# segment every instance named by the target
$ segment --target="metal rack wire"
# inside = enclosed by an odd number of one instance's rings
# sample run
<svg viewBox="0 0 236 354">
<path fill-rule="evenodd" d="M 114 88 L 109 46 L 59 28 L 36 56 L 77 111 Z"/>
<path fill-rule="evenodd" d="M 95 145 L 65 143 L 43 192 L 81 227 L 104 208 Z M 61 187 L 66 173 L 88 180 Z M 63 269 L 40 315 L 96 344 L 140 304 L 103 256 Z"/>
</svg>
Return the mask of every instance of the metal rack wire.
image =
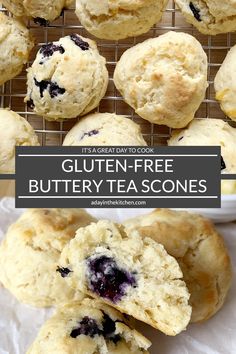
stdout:
<svg viewBox="0 0 236 354">
<path fill-rule="evenodd" d="M 173 0 L 167 6 L 161 22 L 155 26 L 147 33 L 141 36 L 118 41 L 107 41 L 94 38 L 81 26 L 72 8 L 64 11 L 61 16 L 47 27 L 40 27 L 32 21 L 28 21 L 28 26 L 35 38 L 37 44 L 31 54 L 30 61 L 27 66 L 31 64 L 40 46 L 46 42 L 57 40 L 62 36 L 75 32 L 88 37 L 95 39 L 98 45 L 101 54 L 106 57 L 109 74 L 109 86 L 106 94 L 97 110 L 101 112 L 114 112 L 125 115 L 129 117 L 141 126 L 142 132 L 145 139 L 149 145 L 165 145 L 167 140 L 170 135 L 170 128 L 163 126 L 153 125 L 137 116 L 132 109 L 124 101 L 115 87 L 112 79 L 115 66 L 121 55 L 124 51 L 139 42 L 151 37 L 155 37 L 170 30 L 187 32 L 195 36 L 201 43 L 208 57 L 208 76 L 209 86 L 207 90 L 205 99 L 196 114 L 196 118 L 218 118 L 228 120 L 220 109 L 219 104 L 215 101 L 214 96 L 215 96 L 213 82 L 215 75 L 227 52 L 236 42 L 236 34 L 232 33 L 214 36 L 206 36 L 201 34 L 190 25 L 185 22 L 180 12 L 176 8 Z M 42 145 L 61 145 L 65 134 L 75 124 L 76 120 L 72 119 L 62 122 L 49 122 L 29 111 L 23 100 L 26 92 L 26 69 L 19 76 L 9 81 L 0 88 L 1 107 L 9 107 L 26 118 L 34 128 L 38 135 Z M 4 8 L 0 8 L 1 11 L 6 11 Z M 229 120 L 232 125 L 236 124 Z"/>
</svg>

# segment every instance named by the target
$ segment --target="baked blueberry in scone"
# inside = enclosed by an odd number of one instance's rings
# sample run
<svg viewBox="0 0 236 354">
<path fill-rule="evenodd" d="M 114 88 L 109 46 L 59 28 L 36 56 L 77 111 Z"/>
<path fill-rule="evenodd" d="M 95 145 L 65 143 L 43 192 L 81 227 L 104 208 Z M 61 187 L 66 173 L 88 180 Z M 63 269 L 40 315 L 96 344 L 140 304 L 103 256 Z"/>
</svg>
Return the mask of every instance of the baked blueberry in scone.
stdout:
<svg viewBox="0 0 236 354">
<path fill-rule="evenodd" d="M 101 220 L 77 231 L 76 236 L 63 250 L 60 261 L 59 266 L 70 270 L 69 274 L 62 279 L 73 288 L 109 304 L 122 312 L 147 323 L 169 335 L 175 335 L 185 329 L 190 319 L 191 313 L 191 308 L 188 304 L 189 294 L 182 277 L 182 273 L 176 260 L 167 254 L 163 246 L 149 238 L 143 238 L 136 232 L 126 233 L 123 227 L 106 220 Z"/>
<path fill-rule="evenodd" d="M 105 304 L 93 299 L 84 299 L 81 303 L 73 302 L 57 309 L 56 314 L 45 323 L 41 329 L 36 339 L 26 354 L 37 354 L 41 353 L 60 354 L 76 353 L 81 354 L 130 354 L 128 353 L 141 354 L 148 353 L 147 349 L 150 347 L 151 343 L 131 326 L 128 320 L 120 313 L 116 310 Z"/>
<path fill-rule="evenodd" d="M 77 34 L 72 34 L 62 38 L 56 42 L 51 42 L 44 45 L 39 50 L 35 60 L 32 65 L 28 70 L 27 81 L 28 90 L 25 100 L 29 108 L 34 110 L 37 114 L 45 116 L 49 120 L 54 120 L 72 118 L 85 114 L 98 106 L 100 101 L 104 95 L 108 84 L 108 73 L 106 67 L 106 60 L 99 53 L 95 42 L 89 39 L 85 39 Z"/>
</svg>

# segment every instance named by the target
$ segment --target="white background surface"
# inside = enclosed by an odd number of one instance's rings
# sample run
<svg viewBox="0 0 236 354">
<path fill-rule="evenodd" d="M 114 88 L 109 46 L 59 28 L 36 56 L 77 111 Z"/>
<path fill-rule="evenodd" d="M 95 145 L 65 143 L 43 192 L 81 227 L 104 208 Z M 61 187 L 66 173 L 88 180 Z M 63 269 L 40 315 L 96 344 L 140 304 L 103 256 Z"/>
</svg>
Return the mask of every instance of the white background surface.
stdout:
<svg viewBox="0 0 236 354">
<path fill-rule="evenodd" d="M 206 323 L 190 325 L 186 331 L 175 337 L 169 337 L 141 323 L 136 326 L 154 343 L 149 353 L 156 354 L 236 354 L 236 245 L 236 224 L 229 223 L 216 226 L 224 237 L 230 252 L 234 270 L 234 275 L 233 284 L 226 302 L 222 310 Z M 41 326 L 47 317 L 49 317 L 51 310 L 38 309 L 19 304 L 8 291 L 0 287 L 0 354 L 23 354 L 32 342 Z M 14 204 L 13 199 L 5 199 L 0 202 L 0 239 L 2 239 L 9 225 L 17 219 L 21 212 L 21 210 L 14 209 Z M 90 212 L 94 215 L 101 218 L 108 218 L 118 221 L 140 214 L 141 210 L 127 209 L 91 209 Z"/>
</svg>

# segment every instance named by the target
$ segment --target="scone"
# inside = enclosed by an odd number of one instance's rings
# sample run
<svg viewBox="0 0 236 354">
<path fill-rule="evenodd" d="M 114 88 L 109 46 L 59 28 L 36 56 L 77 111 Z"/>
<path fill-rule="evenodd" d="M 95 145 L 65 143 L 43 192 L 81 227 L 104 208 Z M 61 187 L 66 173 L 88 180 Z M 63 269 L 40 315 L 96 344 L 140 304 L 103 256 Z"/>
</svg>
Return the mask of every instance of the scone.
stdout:
<svg viewBox="0 0 236 354">
<path fill-rule="evenodd" d="M 181 128 L 186 126 L 193 118 L 196 111 L 203 100 L 207 86 L 207 58 L 200 43 L 194 37 L 185 33 L 169 32 L 156 38 L 149 39 L 127 50 L 121 57 L 116 67 L 114 74 L 114 81 L 117 88 L 123 96 L 125 101 L 134 108 L 135 112 L 143 118 L 155 124 L 163 124 L 173 128 Z"/>
<path fill-rule="evenodd" d="M 69 131 L 64 140 L 63 145 L 73 146 L 88 145 L 86 146 L 106 145 L 110 146 L 114 145 L 134 145 L 132 146 L 140 145 L 144 146 L 147 145 L 145 141 L 142 136 L 140 127 L 135 123 L 131 120 L 125 117 L 114 114 L 108 113 L 95 113 L 87 116 L 82 119 Z"/>
<path fill-rule="evenodd" d="M 74 299 L 78 299 L 83 298 L 83 295 L 73 290 L 67 286 L 62 277 L 67 275 L 67 271 L 57 267 L 59 258 L 62 250 L 66 243 L 74 237 L 76 230 L 80 227 L 87 225 L 94 220 L 88 213 L 81 209 L 29 209 L 10 227 L 0 247 L 0 282 L 20 301 L 27 304 L 40 307 L 48 306 L 68 302 Z"/>
<path fill-rule="evenodd" d="M 215 314 L 222 306 L 224 302 L 231 283 L 232 273 L 230 259 L 222 238 L 217 232 L 211 222 L 199 215 L 186 212 L 163 209 L 158 209 L 148 214 L 128 220 L 123 224 L 128 232 L 136 231 L 143 237 L 149 237 L 163 245 L 168 253 L 177 259 L 182 270 L 186 284 L 191 294 L 190 301 L 192 308 L 192 313 L 191 322 L 197 322 L 206 320 Z"/>
<path fill-rule="evenodd" d="M 106 60 L 99 53 L 95 42 L 89 39 L 85 39 L 77 34 L 73 34 L 62 38 L 57 42 L 49 43 L 41 47 L 32 66 L 28 69 L 27 82 L 28 87 L 26 101 L 29 107 L 33 109 L 37 114 L 41 115 L 50 120 L 73 118 L 80 115 L 84 115 L 98 106 L 107 89 L 108 81 L 108 73 L 106 67 Z"/>
<path fill-rule="evenodd" d="M 15 172 L 15 146 L 35 146 L 39 145 L 38 138 L 30 124 L 22 117 L 13 111 L 6 109 L 0 109 L 0 173 L 4 174 L 13 173 Z"/>
<path fill-rule="evenodd" d="M 236 31 L 236 9 L 234 0 L 229 0 L 225 2 L 218 0 L 205 0 L 207 1 L 199 0 L 175 0 L 176 4 L 180 9 L 187 22 L 195 26 L 201 33 L 211 35 L 215 35 L 220 33 L 224 33 Z"/>
<path fill-rule="evenodd" d="M 67 277 L 63 278 L 71 287 L 107 303 L 121 311 L 151 325 L 169 335 L 175 335 L 185 329 L 191 317 L 191 308 L 188 304 L 189 294 L 185 284 L 182 278 L 183 274 L 176 260 L 167 254 L 163 246 L 148 238 L 143 238 L 135 231 L 127 234 L 123 227 L 106 220 L 101 220 L 77 231 L 76 236 L 63 250 L 59 264 L 62 268 L 67 270 Z"/>
<path fill-rule="evenodd" d="M 236 173 L 236 129 L 232 127 L 227 123 L 220 119 L 206 118 L 204 119 L 196 119 L 192 121 L 186 129 L 173 131 L 171 137 L 168 142 L 169 146 L 221 146 L 221 154 L 222 158 L 221 163 L 221 173 Z"/>
<path fill-rule="evenodd" d="M 1 54 L 0 59 L 0 85 L 13 78 L 19 74 L 22 70 L 24 65 L 28 60 L 30 52 L 34 45 L 33 41 L 28 30 L 22 23 L 15 19 L 8 17 L 4 13 L 0 12 L 0 50 Z"/>
<path fill-rule="evenodd" d="M 236 194 L 236 180 L 222 180 L 221 183 L 221 194 Z"/>
<path fill-rule="evenodd" d="M 221 108 L 228 117 L 235 121 L 236 121 L 236 46 L 231 48 L 217 73 L 214 81 L 214 85 L 216 93 L 216 99 L 219 101 Z"/>
<path fill-rule="evenodd" d="M 121 1 L 103 0 L 96 1 L 92 0 L 76 0 L 76 13 L 81 23 L 90 33 L 99 38 L 111 40 L 116 40 L 123 39 L 128 37 L 137 36 L 146 32 L 156 23 L 159 22 L 166 7 L 167 0 L 125 0 Z"/>
<path fill-rule="evenodd" d="M 64 7 L 68 7 L 72 2 L 72 0 L 1 0 L 2 4 L 11 12 L 17 17 L 23 17 L 25 16 L 34 18 L 42 24 L 46 21 L 52 21 L 58 17 L 59 17 Z"/>
<path fill-rule="evenodd" d="M 147 348 L 152 344 L 147 339 L 134 329 L 130 325 L 128 321 L 121 313 L 105 304 L 95 300 L 85 299 L 80 303 L 76 302 L 68 304 L 58 308 L 56 312 L 43 326 L 34 342 L 27 352 L 27 354 L 39 354 L 43 353 L 48 354 L 128 354 L 130 353 L 139 354 L 148 354 Z"/>
</svg>

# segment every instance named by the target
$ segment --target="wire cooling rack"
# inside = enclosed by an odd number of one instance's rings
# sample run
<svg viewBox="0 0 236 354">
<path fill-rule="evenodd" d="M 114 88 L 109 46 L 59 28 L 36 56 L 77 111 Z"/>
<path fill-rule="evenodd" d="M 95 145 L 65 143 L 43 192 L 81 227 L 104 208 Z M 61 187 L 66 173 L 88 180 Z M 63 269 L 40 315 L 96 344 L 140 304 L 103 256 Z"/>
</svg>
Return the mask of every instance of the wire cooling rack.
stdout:
<svg viewBox="0 0 236 354">
<path fill-rule="evenodd" d="M 40 27 L 32 21 L 28 21 L 28 26 L 35 38 L 37 44 L 31 54 L 30 62 L 27 66 L 31 64 L 40 46 L 45 43 L 57 40 L 61 37 L 75 32 L 87 37 L 94 39 L 97 43 L 101 54 L 106 57 L 109 74 L 109 86 L 106 94 L 97 110 L 101 112 L 115 112 L 118 114 L 126 115 L 140 125 L 145 139 L 149 145 L 165 145 L 167 140 L 170 135 L 170 129 L 165 126 L 160 126 L 152 124 L 142 119 L 134 113 L 133 109 L 126 104 L 115 87 L 112 79 L 115 66 L 123 52 L 130 47 L 151 37 L 155 37 L 170 30 L 181 31 L 194 35 L 201 43 L 208 57 L 208 76 L 209 86 L 207 90 L 205 99 L 196 114 L 196 118 L 217 118 L 228 120 L 232 125 L 236 124 L 229 120 L 220 109 L 219 105 L 214 98 L 215 95 L 213 82 L 215 75 L 219 68 L 227 52 L 236 42 L 236 34 L 232 33 L 213 36 L 202 35 L 190 25 L 185 22 L 180 12 L 176 7 L 173 0 L 168 5 L 161 22 L 155 26 L 147 33 L 141 36 L 118 41 L 112 41 L 100 40 L 90 35 L 80 24 L 74 12 L 74 8 L 69 9 L 64 11 L 58 19 L 46 27 Z M 61 145 L 65 135 L 68 131 L 75 123 L 77 119 L 72 119 L 62 122 L 49 122 L 43 118 L 36 115 L 28 109 L 23 100 L 26 92 L 26 69 L 19 76 L 9 81 L 0 88 L 1 102 L 1 108 L 9 107 L 27 119 L 34 128 L 39 137 L 41 145 Z M 6 10 L 0 5 L 1 12 Z"/>
</svg>

